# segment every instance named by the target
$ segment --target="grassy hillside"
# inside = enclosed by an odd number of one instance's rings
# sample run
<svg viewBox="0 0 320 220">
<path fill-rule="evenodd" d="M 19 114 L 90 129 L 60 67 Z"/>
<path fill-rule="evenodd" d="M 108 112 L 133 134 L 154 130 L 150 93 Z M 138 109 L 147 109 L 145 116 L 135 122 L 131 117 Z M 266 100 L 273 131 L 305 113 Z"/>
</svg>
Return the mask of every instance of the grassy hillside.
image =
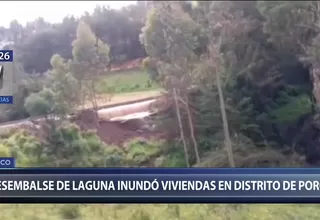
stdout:
<svg viewBox="0 0 320 220">
<path fill-rule="evenodd" d="M 111 91 L 117 94 L 120 93 L 124 93 L 153 90 L 158 90 L 159 86 L 155 83 L 150 80 L 149 75 L 145 72 L 139 69 L 135 69 L 137 70 L 129 70 L 119 71 L 107 74 L 106 75 L 102 77 L 102 80 L 98 87 L 100 92 L 105 93 L 107 93 Z"/>
</svg>

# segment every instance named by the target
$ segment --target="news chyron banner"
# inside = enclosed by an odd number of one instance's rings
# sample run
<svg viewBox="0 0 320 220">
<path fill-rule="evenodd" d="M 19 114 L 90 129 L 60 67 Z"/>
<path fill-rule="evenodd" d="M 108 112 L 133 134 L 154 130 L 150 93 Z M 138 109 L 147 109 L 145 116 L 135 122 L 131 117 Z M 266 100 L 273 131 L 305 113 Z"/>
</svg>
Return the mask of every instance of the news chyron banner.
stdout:
<svg viewBox="0 0 320 220">
<path fill-rule="evenodd" d="M 320 169 L 258 169 L 236 169 L 178 168 L 156 168 L 86 168 L 82 169 L 56 168 L 31 168 L 14 168 L 14 158 L 0 158 L 0 203 L 320 203 Z"/>
<path fill-rule="evenodd" d="M 15 73 L 15 69 L 13 61 L 13 51 L 11 50 L 0 50 L 0 104 L 12 104 L 13 102 L 13 94 L 15 89 L 16 81 Z"/>
</svg>

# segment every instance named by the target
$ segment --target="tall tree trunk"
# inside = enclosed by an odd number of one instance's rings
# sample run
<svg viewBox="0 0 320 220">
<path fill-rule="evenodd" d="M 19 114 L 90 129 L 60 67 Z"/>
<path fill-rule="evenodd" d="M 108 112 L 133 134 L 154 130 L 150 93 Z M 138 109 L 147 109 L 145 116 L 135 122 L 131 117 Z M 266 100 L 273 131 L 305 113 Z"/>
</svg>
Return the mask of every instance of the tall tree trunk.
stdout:
<svg viewBox="0 0 320 220">
<path fill-rule="evenodd" d="M 189 166 L 190 168 L 189 159 L 189 158 L 187 146 L 184 134 L 183 129 L 181 118 L 179 106 L 177 96 L 176 90 L 174 87 L 173 92 L 176 108 L 176 110 L 178 121 L 180 131 L 180 135 L 182 140 L 185 154 L 185 160 L 188 168 Z"/>
<path fill-rule="evenodd" d="M 223 92 L 221 86 L 221 79 L 220 72 L 222 68 L 223 70 L 223 60 L 221 56 L 219 51 L 220 51 L 222 36 L 224 36 L 223 32 L 219 37 L 217 42 L 211 41 L 208 50 L 209 48 L 209 58 L 211 62 L 212 65 L 213 63 L 213 69 L 216 75 L 216 83 L 218 91 L 220 106 L 221 114 L 222 118 L 224 135 L 225 139 L 225 147 L 228 155 L 229 165 L 231 167 L 235 167 L 235 163 L 233 153 L 232 145 L 230 136 L 228 123 L 225 106 L 224 97 Z"/>
<path fill-rule="evenodd" d="M 98 104 L 96 94 L 97 93 L 95 85 L 96 81 L 96 77 L 94 77 L 89 79 L 89 98 L 91 101 L 95 117 L 95 122 L 97 127 L 100 127 L 99 121 L 98 108 Z"/>
<path fill-rule="evenodd" d="M 82 110 L 86 109 L 85 108 L 85 93 L 83 87 L 83 81 L 81 78 L 78 82 L 79 89 L 80 93 L 80 98 L 79 96 L 80 100 L 80 105 L 82 106 Z"/>
<path fill-rule="evenodd" d="M 198 146 L 195 136 L 194 128 L 191 112 L 190 113 L 189 101 L 187 95 L 186 96 L 186 104 L 185 102 L 187 111 L 189 125 L 191 138 L 193 142 L 195 152 L 198 165 L 201 162 L 199 153 Z"/>
<path fill-rule="evenodd" d="M 229 130 L 226 112 L 225 107 L 224 98 L 221 86 L 220 72 L 219 71 L 216 71 L 216 80 L 218 91 L 219 98 L 220 104 L 221 113 L 222 117 L 224 134 L 225 138 L 225 146 L 228 154 L 228 158 L 230 167 L 235 167 L 235 163 L 234 159 L 232 145 Z"/>
</svg>

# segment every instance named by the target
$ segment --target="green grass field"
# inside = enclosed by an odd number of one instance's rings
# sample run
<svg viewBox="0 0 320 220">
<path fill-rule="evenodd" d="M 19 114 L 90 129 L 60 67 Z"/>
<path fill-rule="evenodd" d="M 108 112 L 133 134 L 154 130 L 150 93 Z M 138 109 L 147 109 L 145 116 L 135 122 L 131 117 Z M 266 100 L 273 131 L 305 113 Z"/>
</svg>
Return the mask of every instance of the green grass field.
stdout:
<svg viewBox="0 0 320 220">
<path fill-rule="evenodd" d="M 98 92 L 100 93 L 97 97 L 98 106 L 110 104 L 114 104 L 123 103 L 136 100 L 148 98 L 160 95 L 164 91 L 156 82 L 152 82 L 149 77 L 147 73 L 140 69 L 136 69 L 134 70 L 130 70 L 107 73 L 101 77 L 101 81 L 98 85 Z M 85 108 L 91 108 L 93 103 L 89 102 L 85 104 Z"/>
<path fill-rule="evenodd" d="M 150 205 L 145 204 L 141 205 L 109 205 L 105 204 L 89 205 L 83 204 L 79 205 L 73 204 L 65 205 L 37 204 L 9 204 L 7 205 L 0 205 L 1 212 L 0 215 L 3 219 L 18 220 L 199 220 L 277 220 L 318 220 L 320 217 L 320 205 L 313 205 L 309 204 L 301 205 L 258 205 L 252 204 L 234 205 L 230 204 L 226 205 L 218 205 L 214 204 L 210 205 L 203 204 L 195 205 L 180 205 L 176 204 Z"/>
<path fill-rule="evenodd" d="M 126 93 L 144 91 L 157 90 L 160 88 L 159 87 L 156 83 L 151 81 L 148 74 L 142 70 L 138 69 L 136 70 L 130 70 L 118 72 L 110 73 L 103 76 L 101 82 L 98 87 L 99 91 L 102 93 L 109 93 L 111 92 L 117 94 L 122 93 Z"/>
</svg>

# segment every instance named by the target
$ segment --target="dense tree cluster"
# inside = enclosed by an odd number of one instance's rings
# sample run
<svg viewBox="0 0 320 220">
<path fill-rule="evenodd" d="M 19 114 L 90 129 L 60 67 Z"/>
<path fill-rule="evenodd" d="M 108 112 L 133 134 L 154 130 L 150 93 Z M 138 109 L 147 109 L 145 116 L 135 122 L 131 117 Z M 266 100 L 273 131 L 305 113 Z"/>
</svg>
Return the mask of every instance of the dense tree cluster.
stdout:
<svg viewBox="0 0 320 220">
<path fill-rule="evenodd" d="M 184 104 L 175 106 L 183 111 L 177 117 L 187 117 L 182 123 L 190 118 L 189 112 L 193 112 L 193 123 L 185 123 L 183 127 L 190 127 L 190 130 L 180 129 L 181 139 L 186 139 L 183 144 L 198 148 L 193 139 L 200 143 L 200 148 L 225 146 L 228 153 L 229 165 L 237 167 L 237 155 L 232 154 L 239 145 L 239 137 L 249 138 L 251 144 L 244 144 L 259 147 L 275 146 L 279 149 L 291 149 L 295 152 L 305 153 L 309 162 L 319 160 L 318 148 L 320 144 L 318 140 L 319 130 L 316 125 L 315 118 L 319 101 L 319 66 L 318 62 L 319 10 L 319 2 L 271 2 L 263 1 L 241 2 L 204 2 L 200 1 L 191 3 L 181 2 L 154 2 L 152 9 L 148 13 L 146 24 L 142 31 L 141 40 L 149 57 L 144 62 L 145 68 L 163 84 L 176 100 Z M 190 154 L 192 147 L 185 147 L 186 154 Z M 197 133 L 196 137 L 182 133 Z M 219 138 L 218 145 L 215 144 Z"/>
<path fill-rule="evenodd" d="M 14 43 L 15 54 L 19 57 L 19 61 L 22 62 L 25 71 L 29 73 L 42 73 L 51 68 L 50 61 L 53 54 L 60 54 L 64 59 L 68 59 L 72 58 L 72 43 L 76 36 L 76 30 L 80 20 L 86 21 L 90 26 L 96 36 L 109 45 L 111 50 L 110 57 L 113 62 L 118 62 L 135 59 L 136 58 L 145 57 L 145 52 L 139 41 L 139 37 L 140 31 L 144 24 L 146 9 L 145 3 L 140 3 L 131 5 L 118 10 L 113 9 L 106 7 L 97 6 L 92 14 L 87 13 L 79 19 L 72 16 L 65 17 L 61 23 L 48 23 L 43 18 L 39 18 L 32 22 L 28 22 L 26 26 L 22 25 L 15 20 L 11 22 L 9 28 L 0 27 L 0 34 L 2 42 L 7 47 L 12 47 Z"/>
</svg>

